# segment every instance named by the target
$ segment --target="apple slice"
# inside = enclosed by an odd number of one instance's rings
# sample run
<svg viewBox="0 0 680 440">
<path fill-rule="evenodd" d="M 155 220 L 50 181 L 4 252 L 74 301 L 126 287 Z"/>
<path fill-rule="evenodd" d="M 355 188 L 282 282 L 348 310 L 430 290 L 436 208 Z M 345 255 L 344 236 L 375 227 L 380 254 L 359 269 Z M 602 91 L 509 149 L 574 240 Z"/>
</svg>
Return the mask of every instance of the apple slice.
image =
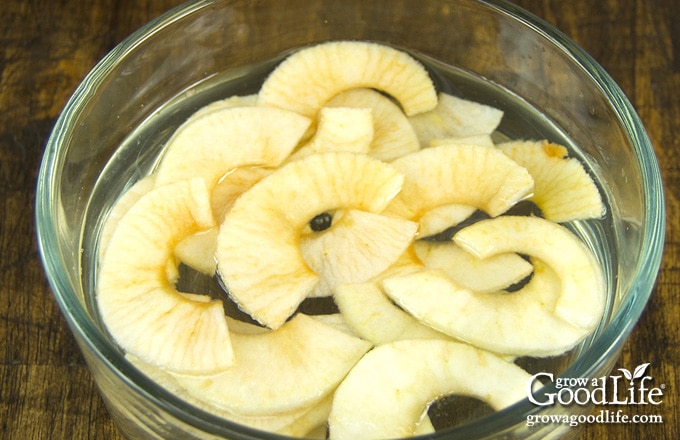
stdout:
<svg viewBox="0 0 680 440">
<path fill-rule="evenodd" d="M 494 219 L 484 220 L 467 227 L 456 234 L 453 241 L 481 259 L 507 252 L 516 252 L 541 259 L 560 276 L 560 294 L 555 307 L 555 315 L 573 325 L 590 331 L 596 326 L 603 314 L 606 300 L 605 284 L 601 266 L 592 253 L 580 239 L 566 227 L 538 217 L 503 216 Z"/>
<path fill-rule="evenodd" d="M 232 334 L 232 342 L 236 363 L 233 367 L 214 375 L 174 375 L 181 386 L 187 389 L 190 394 L 202 401 L 238 414 L 249 416 L 260 416 L 283 413 L 305 408 L 322 400 L 332 392 L 356 363 L 373 346 L 368 342 L 349 335 L 304 314 L 298 314 L 279 329 L 260 334 Z"/>
<path fill-rule="evenodd" d="M 177 378 L 170 373 L 153 365 L 146 363 L 127 353 L 126 358 L 134 367 L 163 388 L 197 408 L 211 414 L 252 428 L 277 434 L 298 437 L 305 437 L 321 424 L 325 425 L 332 403 L 332 394 L 310 406 L 287 412 L 260 416 L 248 416 L 235 413 L 207 403 L 193 396 L 178 382 Z"/>
<path fill-rule="evenodd" d="M 296 146 L 311 124 L 311 120 L 293 112 L 272 108 L 254 107 L 228 107 L 206 113 L 197 118 L 190 118 L 187 122 L 180 126 L 169 140 L 156 172 L 156 185 L 197 177 L 203 177 L 210 191 L 216 185 L 220 178 L 233 169 L 244 166 L 254 166 L 275 167 L 282 163 Z M 262 121 L 268 121 L 264 127 Z"/>
<path fill-rule="evenodd" d="M 331 314 L 326 314 L 310 315 L 310 317 L 347 334 L 359 338 L 360 336 L 349 326 L 344 317 L 341 313 L 329 313 Z"/>
<path fill-rule="evenodd" d="M 232 365 L 234 359 L 221 301 L 211 301 L 208 296 L 183 294 L 173 288 L 178 276 L 177 265 L 173 253 L 176 242 L 185 236 L 215 227 L 205 183 L 200 178 L 157 187 L 139 198 L 120 219 L 102 256 L 98 273 L 96 296 L 99 312 L 108 331 L 122 349 L 150 363 L 170 370 L 194 373 L 216 372 Z"/>
<path fill-rule="evenodd" d="M 449 228 L 460 224 L 474 214 L 476 210 L 474 206 L 458 204 L 448 204 L 436 207 L 424 213 L 419 220 L 419 236 L 423 238 L 435 235 L 443 232 Z"/>
<path fill-rule="evenodd" d="M 534 195 L 530 198 L 541 210 L 545 218 L 557 222 L 563 222 L 594 218 L 601 218 L 605 213 L 605 208 L 599 190 L 592 179 L 585 170 L 581 162 L 574 158 L 569 158 L 567 150 L 564 146 L 543 141 L 516 141 L 499 144 L 498 148 L 515 161 L 527 169 L 535 181 Z"/>
<path fill-rule="evenodd" d="M 117 199 L 107 217 L 106 221 L 103 226 L 99 241 L 99 250 L 100 256 L 105 251 L 111 236 L 121 218 L 141 197 L 153 189 L 155 185 L 155 175 L 150 175 L 142 178 L 136 182 Z"/>
<path fill-rule="evenodd" d="M 213 276 L 216 270 L 216 262 L 214 256 L 215 252 L 218 229 L 216 226 L 206 231 L 202 231 L 188 236 L 180 240 L 175 247 L 174 252 L 175 257 L 182 263 L 195 270 L 206 275 Z"/>
<path fill-rule="evenodd" d="M 450 241 L 440 242 L 419 240 L 414 245 L 414 249 L 418 257 L 428 269 L 440 269 L 448 276 L 459 285 L 475 292 L 497 292 L 523 280 L 533 272 L 533 265 L 520 256 L 514 253 L 504 253 L 481 259 Z"/>
<path fill-rule="evenodd" d="M 386 296 L 377 282 L 368 282 L 355 284 L 345 284 L 337 286 L 334 292 L 334 299 L 347 323 L 358 336 L 371 342 L 376 346 L 402 339 L 422 338 L 449 339 L 452 338 L 425 325 L 397 306 Z"/>
<path fill-rule="evenodd" d="M 330 228 L 322 231 L 303 234 L 300 241 L 300 247 L 303 258 L 312 270 L 321 276 L 320 281 L 309 296 L 330 296 L 337 285 L 344 283 L 357 283 L 364 282 L 384 271 L 398 260 L 411 243 L 417 231 L 418 225 L 413 222 L 396 217 L 391 217 L 364 211 L 351 209 L 342 212 L 336 211 Z"/>
<path fill-rule="evenodd" d="M 519 201 L 531 195 L 533 188 L 533 180 L 527 171 L 498 150 L 469 145 L 448 145 L 424 149 L 401 157 L 392 162 L 392 166 L 405 175 L 404 184 L 402 190 L 387 211 L 411 219 L 417 219 L 427 212 L 442 205 L 455 204 L 465 204 L 479 208 L 493 217 L 502 213 Z"/>
<path fill-rule="evenodd" d="M 291 110 L 313 119 L 322 106 L 336 95 L 346 90 L 356 88 L 373 88 L 383 91 L 396 99 L 408 115 L 430 110 L 437 105 L 437 95 L 432 82 L 425 68 L 416 60 L 404 52 L 381 44 L 358 41 L 335 41 L 319 44 L 299 50 L 291 55 L 275 68 L 260 88 L 258 104 Z"/>
<path fill-rule="evenodd" d="M 344 151 L 360 153 L 368 153 L 374 134 L 373 114 L 369 108 L 331 107 L 323 107 L 319 113 L 318 127 L 313 137 L 290 156 L 288 160 L 296 160 L 314 153 L 334 151 Z"/>
<path fill-rule="evenodd" d="M 408 119 L 398 105 L 388 97 L 377 91 L 365 88 L 349 89 L 337 95 L 327 103 L 327 107 L 343 107 L 370 108 L 373 114 L 374 128 L 374 134 L 369 153 L 372 156 L 384 161 L 390 161 L 405 154 L 417 151 L 421 148 L 418 139 Z"/>
<path fill-rule="evenodd" d="M 336 390 L 329 420 L 329 439 L 336 440 L 403 438 L 413 436 L 424 411 L 432 401 L 443 396 L 458 394 L 477 398 L 487 403 L 496 410 L 500 410 L 526 398 L 526 388 L 531 376 L 519 367 L 492 354 L 462 343 L 433 339 L 408 339 L 378 346 L 366 354 L 355 366 Z"/>
<path fill-rule="evenodd" d="M 271 168 L 246 166 L 233 169 L 223 176 L 212 190 L 211 197 L 211 205 L 217 224 L 221 223 L 224 217 L 238 197 L 262 178 L 272 172 Z M 216 227 L 210 230 L 187 236 L 178 243 L 175 249 L 175 255 L 183 263 L 197 271 L 212 276 L 216 271 L 215 253 L 218 228 Z"/>
<path fill-rule="evenodd" d="M 319 281 L 319 275 L 309 268 L 300 251 L 300 234 L 307 223 L 317 215 L 337 209 L 355 209 L 380 213 L 400 189 L 403 179 L 402 175 L 385 163 L 365 155 L 343 152 L 315 154 L 287 164 L 260 181 L 238 199 L 220 226 L 216 254 L 219 275 L 234 301 L 254 319 L 271 328 L 278 328 L 293 312 Z"/>
<path fill-rule="evenodd" d="M 461 144 L 476 145 L 483 146 L 489 148 L 496 148 L 491 136 L 488 134 L 477 134 L 475 135 L 459 136 L 455 137 L 439 138 L 431 139 L 428 144 L 429 147 L 451 144 Z"/>
<path fill-rule="evenodd" d="M 574 347 L 587 335 L 588 331 L 565 322 L 554 314 L 554 308 L 560 293 L 560 277 L 540 261 L 536 259 L 536 267 L 531 281 L 517 292 L 509 293 L 496 292 L 486 293 L 475 292 L 460 286 L 440 270 L 426 270 L 414 274 L 383 279 L 383 287 L 389 298 L 422 322 L 445 334 L 494 353 L 513 356 L 529 356 L 542 357 L 559 355 Z"/>
<path fill-rule="evenodd" d="M 186 122 L 190 122 L 200 118 L 211 112 L 225 110 L 223 109 L 238 107 L 249 107 L 256 106 L 258 97 L 256 94 L 242 96 L 238 95 L 233 95 L 226 98 L 215 101 L 201 107 L 188 118 Z"/>
<path fill-rule="evenodd" d="M 225 215 L 231 208 L 238 197 L 260 180 L 273 172 L 274 168 L 270 168 L 259 166 L 243 166 L 228 171 L 217 183 L 212 190 L 211 195 L 211 204 L 217 224 L 221 223 Z"/>
<path fill-rule="evenodd" d="M 462 137 L 474 135 L 489 135 L 496 130 L 503 117 L 503 111 L 493 107 L 457 97 L 446 93 L 440 92 L 438 96 L 438 102 L 436 107 L 430 111 L 410 116 L 409 119 L 419 139 L 421 146 L 428 146 L 431 140 L 452 137 Z"/>
</svg>

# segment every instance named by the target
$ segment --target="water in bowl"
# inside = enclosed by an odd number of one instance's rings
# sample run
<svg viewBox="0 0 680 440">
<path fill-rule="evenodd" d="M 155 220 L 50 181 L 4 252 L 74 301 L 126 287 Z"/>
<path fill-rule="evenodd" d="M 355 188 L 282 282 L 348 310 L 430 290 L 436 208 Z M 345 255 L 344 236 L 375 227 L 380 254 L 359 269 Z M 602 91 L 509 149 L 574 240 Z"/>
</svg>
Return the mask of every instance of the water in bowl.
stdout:
<svg viewBox="0 0 680 440">
<path fill-rule="evenodd" d="M 209 103 L 235 95 L 243 96 L 256 93 L 267 75 L 282 58 L 276 58 L 267 62 L 238 69 L 209 78 L 166 103 L 130 133 L 110 160 L 99 178 L 88 203 L 82 241 L 82 268 L 84 291 L 92 293 L 86 300 L 92 315 L 98 316 L 94 296 L 97 274 L 98 239 L 108 213 L 119 196 L 140 178 L 153 172 L 163 152 L 164 145 L 175 129 L 193 113 Z M 522 99 L 505 89 L 470 73 L 423 57 L 419 57 L 431 73 L 439 90 L 467 99 L 504 110 L 504 118 L 493 137 L 495 141 L 514 139 L 546 139 L 566 146 L 572 156 L 579 158 L 598 184 L 597 176 L 587 158 L 559 127 Z M 613 240 L 611 215 L 602 219 L 574 222 L 568 225 L 589 247 L 603 266 L 607 287 L 616 277 L 616 261 L 612 261 Z M 491 408 L 478 400 L 456 396 L 447 396 L 432 404 L 429 413 L 434 426 L 439 429 L 466 423 L 492 412 Z M 566 369 L 590 343 L 592 336 L 574 350 L 559 357 L 546 359 L 520 358 L 515 361 L 532 374 L 539 372 L 551 372 L 558 374 Z M 178 289 L 186 291 L 207 294 L 223 300 L 227 299 L 217 280 L 182 267 Z M 330 302 L 315 300 L 304 303 L 305 313 L 331 313 L 338 310 Z M 225 313 L 244 320 L 248 320 L 234 305 L 225 300 Z M 608 303 L 605 318 L 610 312 L 612 305 Z M 614 296 L 610 286 L 609 299 Z M 605 205 L 608 197 L 603 193 Z"/>
</svg>

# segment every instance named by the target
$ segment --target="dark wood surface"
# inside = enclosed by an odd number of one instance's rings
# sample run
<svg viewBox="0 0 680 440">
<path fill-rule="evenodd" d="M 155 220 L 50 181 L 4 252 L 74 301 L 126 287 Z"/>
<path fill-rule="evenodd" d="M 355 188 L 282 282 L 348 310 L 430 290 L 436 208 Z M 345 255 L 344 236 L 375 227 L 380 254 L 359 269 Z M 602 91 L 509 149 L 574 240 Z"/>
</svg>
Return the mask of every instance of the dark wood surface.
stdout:
<svg viewBox="0 0 680 440">
<path fill-rule="evenodd" d="M 177 0 L 54 0 L 3 0 L 0 15 L 0 348 L 0 439 L 119 439 L 82 358 L 50 292 L 38 258 L 33 216 L 34 190 L 39 162 L 49 131 L 72 91 L 94 63 L 137 27 L 181 2 Z M 680 439 L 679 365 L 680 229 L 680 56 L 680 3 L 675 0 L 516 0 L 518 4 L 555 25 L 587 50 L 616 80 L 633 103 L 647 127 L 659 158 L 666 187 L 668 222 L 665 256 L 655 292 L 638 326 L 626 344 L 618 367 L 631 368 L 650 361 L 655 382 L 665 384 L 663 404 L 655 407 L 629 406 L 621 409 L 627 414 L 661 414 L 663 424 L 587 425 L 579 437 L 585 439 Z"/>
</svg>

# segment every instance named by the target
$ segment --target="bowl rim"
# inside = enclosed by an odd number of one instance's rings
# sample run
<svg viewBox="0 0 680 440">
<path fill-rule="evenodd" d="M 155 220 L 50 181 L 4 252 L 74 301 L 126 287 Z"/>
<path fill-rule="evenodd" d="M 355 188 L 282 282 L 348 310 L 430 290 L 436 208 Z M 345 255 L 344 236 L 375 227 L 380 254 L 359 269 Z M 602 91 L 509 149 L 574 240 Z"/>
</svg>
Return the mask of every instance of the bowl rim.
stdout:
<svg viewBox="0 0 680 440">
<path fill-rule="evenodd" d="M 187 16 L 214 3 L 210 0 L 201 0 L 181 4 L 150 21 L 127 37 L 97 63 L 78 86 L 60 114 L 48 139 L 38 176 L 35 203 L 36 230 L 39 254 L 46 272 L 51 289 L 78 343 L 87 347 L 121 380 L 144 399 L 153 402 L 177 419 L 197 428 L 216 435 L 234 435 L 240 438 L 290 439 L 289 437 L 256 430 L 215 416 L 190 405 L 139 373 L 108 341 L 97 326 L 87 318 L 72 282 L 64 277 L 65 265 L 57 238 L 59 233 L 51 208 L 53 189 L 57 187 L 57 171 L 62 161 L 59 145 L 68 142 L 69 122 L 78 115 L 91 93 L 117 62 L 156 33 Z M 595 370 L 616 355 L 637 323 L 648 302 L 661 266 L 665 236 L 665 202 L 660 170 L 652 144 L 636 111 L 624 93 L 607 72 L 583 49 L 562 32 L 541 18 L 505 0 L 478 0 L 484 5 L 515 20 L 552 43 L 583 69 L 597 86 L 612 102 L 617 117 L 625 127 L 635 151 L 642 174 L 645 217 L 642 244 L 631 293 L 592 345 L 582 353 L 578 360 L 562 373 L 560 377 L 590 377 Z M 438 438 L 459 435 L 465 438 L 479 438 L 497 433 L 498 428 L 508 429 L 524 421 L 526 416 L 536 412 L 538 408 L 526 399 L 506 409 L 484 419 L 492 423 L 473 423 L 453 428 L 431 437 Z M 192 411 L 184 411 L 189 406 Z"/>
</svg>

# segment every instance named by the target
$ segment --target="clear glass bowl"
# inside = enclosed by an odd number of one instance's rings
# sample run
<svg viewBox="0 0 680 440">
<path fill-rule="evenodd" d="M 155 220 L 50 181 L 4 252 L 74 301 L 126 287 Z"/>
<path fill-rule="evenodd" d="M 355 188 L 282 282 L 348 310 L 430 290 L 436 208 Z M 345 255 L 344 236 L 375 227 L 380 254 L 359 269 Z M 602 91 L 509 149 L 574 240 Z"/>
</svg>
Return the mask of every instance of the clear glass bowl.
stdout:
<svg viewBox="0 0 680 440">
<path fill-rule="evenodd" d="M 55 296 L 92 371 L 100 391 L 120 431 L 129 438 L 203 438 L 266 439 L 281 438 L 215 417 L 187 404 L 148 379 L 130 365 L 102 327 L 93 307 L 93 260 L 96 238 L 93 223 L 102 218 L 116 194 L 151 169 L 154 150 L 171 132 L 159 129 L 136 144 L 119 147 L 148 121 L 162 113 L 171 127 L 187 115 L 167 110 L 167 103 L 190 98 L 215 77 L 242 75 L 246 66 L 261 66 L 246 87 L 256 91 L 263 74 L 272 67 L 271 60 L 294 48 L 327 40 L 354 39 L 379 41 L 409 50 L 483 78 L 537 109 L 580 149 L 599 183 L 610 208 L 607 222 L 599 226 L 607 245 L 593 244 L 605 266 L 610 300 L 608 314 L 592 339 L 568 359 L 562 377 L 599 377 L 608 374 L 617 360 L 622 345 L 636 323 L 650 296 L 659 268 L 665 235 L 665 210 L 660 175 L 653 149 L 638 116 L 618 86 L 589 55 L 548 24 L 505 1 L 451 0 L 394 1 L 334 0 L 192 1 L 174 9 L 131 35 L 96 65 L 75 92 L 62 113 L 47 144 L 37 188 L 36 209 L 39 243 L 44 265 Z M 538 407 L 526 400 L 491 416 L 435 435 L 430 438 L 538 438 L 574 433 L 568 426 L 553 424 L 526 426 L 527 415 L 588 413 L 588 405 Z M 468 98 L 485 100 L 473 93 Z"/>
</svg>

